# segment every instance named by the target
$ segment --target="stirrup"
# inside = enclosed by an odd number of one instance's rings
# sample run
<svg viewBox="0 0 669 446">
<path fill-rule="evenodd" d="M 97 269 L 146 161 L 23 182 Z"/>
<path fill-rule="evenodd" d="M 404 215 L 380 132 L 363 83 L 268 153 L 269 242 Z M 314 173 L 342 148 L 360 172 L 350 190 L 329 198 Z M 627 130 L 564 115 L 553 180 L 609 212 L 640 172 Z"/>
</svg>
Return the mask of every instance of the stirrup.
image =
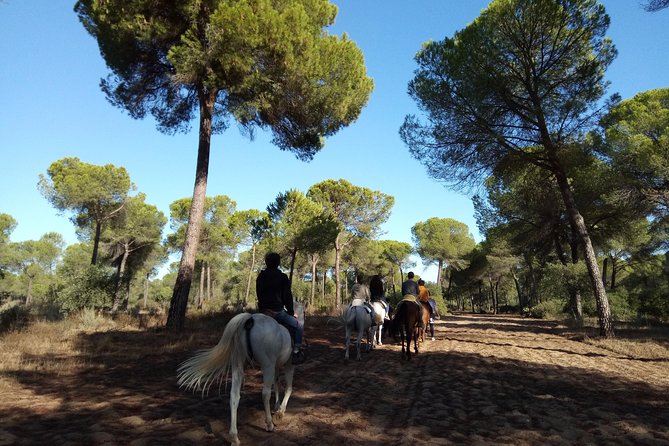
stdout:
<svg viewBox="0 0 669 446">
<path fill-rule="evenodd" d="M 293 365 L 298 365 L 304 363 L 305 359 L 305 356 L 302 350 L 300 350 L 297 352 L 292 353 L 292 356 L 291 361 Z"/>
</svg>

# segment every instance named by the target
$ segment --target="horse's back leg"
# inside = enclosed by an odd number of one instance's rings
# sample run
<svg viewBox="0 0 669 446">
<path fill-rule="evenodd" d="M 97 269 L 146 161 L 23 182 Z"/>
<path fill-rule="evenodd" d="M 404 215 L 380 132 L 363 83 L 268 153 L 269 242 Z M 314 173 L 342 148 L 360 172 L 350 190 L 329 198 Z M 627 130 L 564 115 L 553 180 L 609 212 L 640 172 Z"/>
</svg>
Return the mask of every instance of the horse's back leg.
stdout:
<svg viewBox="0 0 669 446">
<path fill-rule="evenodd" d="M 292 393 L 294 372 L 295 368 L 290 359 L 289 359 L 285 366 L 284 371 L 286 383 L 286 387 L 282 402 L 280 406 L 277 411 L 277 414 L 280 419 L 285 413 L 288 401 Z"/>
<path fill-rule="evenodd" d="M 279 382 L 280 374 L 276 371 L 274 380 L 273 389 L 275 397 L 274 402 L 274 409 L 275 413 L 277 411 L 279 407 L 280 393 L 280 384 Z"/>
<path fill-rule="evenodd" d="M 356 348 L 357 356 L 356 358 L 359 362 L 361 359 L 361 343 L 364 329 L 360 328 L 359 327 L 358 331 L 356 343 Z"/>
<path fill-rule="evenodd" d="M 243 368 L 233 365 L 232 370 L 232 374 L 230 396 L 230 408 L 231 414 L 230 429 L 229 431 L 231 444 L 234 446 L 239 446 L 239 441 L 237 427 L 237 412 L 240 399 L 240 391 L 243 378 Z"/>
<path fill-rule="evenodd" d="M 274 426 L 270 409 L 270 401 L 272 389 L 276 381 L 276 370 L 275 363 L 270 363 L 272 364 L 262 366 L 263 380 L 262 396 L 265 415 L 266 430 L 270 432 L 274 431 Z"/>
<path fill-rule="evenodd" d="M 346 327 L 345 342 L 345 361 L 348 361 L 349 357 L 350 338 L 351 338 L 352 331 L 351 327 L 347 325 Z"/>
</svg>

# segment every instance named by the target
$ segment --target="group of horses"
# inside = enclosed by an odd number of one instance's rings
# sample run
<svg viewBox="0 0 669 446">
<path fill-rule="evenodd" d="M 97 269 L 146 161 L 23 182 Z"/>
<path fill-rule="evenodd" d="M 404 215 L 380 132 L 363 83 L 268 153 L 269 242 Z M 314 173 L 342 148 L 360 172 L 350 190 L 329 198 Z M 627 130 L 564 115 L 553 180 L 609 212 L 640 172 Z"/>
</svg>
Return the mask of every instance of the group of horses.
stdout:
<svg viewBox="0 0 669 446">
<path fill-rule="evenodd" d="M 269 316 L 259 313 L 242 313 L 233 317 L 228 323 L 218 344 L 212 348 L 200 351 L 179 365 L 177 373 L 177 385 L 188 390 L 200 389 L 204 395 L 215 382 L 221 382 L 230 375 L 230 408 L 231 414 L 229 434 L 232 446 L 240 446 L 237 427 L 237 413 L 245 366 L 251 364 L 259 366 L 263 375 L 262 397 L 265 416 L 265 426 L 268 433 L 275 430 L 270 407 L 271 392 L 275 394 L 274 412 L 278 419 L 282 418 L 292 391 L 295 367 L 292 363 L 292 341 L 288 329 Z M 422 335 L 419 320 L 421 312 L 416 302 L 400 301 L 391 319 L 386 320 L 387 308 L 380 302 L 374 302 L 376 326 L 372 324 L 371 314 L 365 308 L 364 301 L 354 302 L 343 312 L 346 331 L 346 345 L 345 360 L 348 360 L 350 340 L 353 331 L 357 331 L 357 360 L 361 359 L 361 338 L 367 333 L 367 349 L 371 350 L 374 344 L 382 345 L 383 327 L 387 325 L 390 337 L 400 333 L 402 345 L 402 358 L 411 359 L 410 344 L 414 340 L 414 352 L 418 354 L 418 338 Z M 424 303 L 422 334 L 423 341 L 429 318 L 429 308 Z M 282 370 L 285 378 L 285 392 L 280 400 L 279 374 Z"/>
<path fill-rule="evenodd" d="M 357 332 L 356 341 L 356 359 L 361 361 L 361 345 L 363 337 L 367 334 L 367 351 L 371 351 L 377 345 L 382 345 L 383 333 L 386 325 L 385 335 L 396 338 L 399 333 L 401 345 L 401 354 L 403 359 L 411 360 L 411 346 L 412 340 L 414 345 L 414 353 L 418 353 L 418 341 L 425 341 L 425 335 L 429 322 L 430 309 L 429 304 L 411 299 L 404 299 L 398 303 L 395 313 L 389 316 L 387 303 L 379 301 L 372 301 L 373 314 L 362 299 L 354 299 L 344 312 L 343 317 L 345 328 L 345 361 L 349 361 L 349 350 L 352 334 Z M 423 312 L 419 307 L 423 306 Z"/>
</svg>

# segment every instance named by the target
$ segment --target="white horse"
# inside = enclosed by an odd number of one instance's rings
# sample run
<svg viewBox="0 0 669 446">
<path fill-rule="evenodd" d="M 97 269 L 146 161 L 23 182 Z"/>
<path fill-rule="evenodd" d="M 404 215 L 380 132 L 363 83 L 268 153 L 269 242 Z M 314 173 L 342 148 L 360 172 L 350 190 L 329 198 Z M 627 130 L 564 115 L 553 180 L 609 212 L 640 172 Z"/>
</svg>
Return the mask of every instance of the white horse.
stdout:
<svg viewBox="0 0 669 446">
<path fill-rule="evenodd" d="M 270 432 L 275 430 L 270 409 L 270 399 L 273 386 L 275 393 L 275 410 L 278 418 L 283 417 L 292 389 L 294 367 L 291 361 L 292 352 L 291 337 L 287 329 L 272 318 L 263 314 L 241 313 L 232 318 L 226 326 L 219 342 L 214 348 L 200 351 L 178 367 L 178 385 L 187 389 L 202 389 L 203 394 L 207 392 L 212 383 L 221 380 L 232 372 L 230 399 L 231 416 L 229 433 L 232 445 L 236 446 L 240 444 L 237 428 L 237 410 L 240 398 L 240 390 L 243 380 L 244 368 L 247 363 L 259 364 L 263 374 L 263 382 L 262 397 L 264 406 L 266 430 Z M 286 388 L 283 399 L 279 406 L 279 373 L 282 368 L 285 373 Z"/>
<path fill-rule="evenodd" d="M 374 348 L 375 344 L 382 345 L 382 334 L 383 326 L 388 310 L 388 305 L 380 301 L 373 301 L 372 304 L 375 314 L 375 319 L 376 325 L 371 327 L 371 332 L 372 342 L 371 347 Z"/>
<path fill-rule="evenodd" d="M 369 330 L 372 324 L 372 319 L 370 314 L 364 304 L 364 300 L 360 299 L 354 299 L 350 305 L 346 310 L 344 314 L 345 330 L 346 334 L 345 343 L 346 348 L 345 353 L 345 361 L 348 361 L 349 357 L 350 338 L 354 329 L 357 333 L 356 347 L 357 353 L 357 360 L 361 360 L 361 338 L 365 332 L 367 335 L 367 351 L 371 350 L 371 346 L 369 338 Z"/>
</svg>

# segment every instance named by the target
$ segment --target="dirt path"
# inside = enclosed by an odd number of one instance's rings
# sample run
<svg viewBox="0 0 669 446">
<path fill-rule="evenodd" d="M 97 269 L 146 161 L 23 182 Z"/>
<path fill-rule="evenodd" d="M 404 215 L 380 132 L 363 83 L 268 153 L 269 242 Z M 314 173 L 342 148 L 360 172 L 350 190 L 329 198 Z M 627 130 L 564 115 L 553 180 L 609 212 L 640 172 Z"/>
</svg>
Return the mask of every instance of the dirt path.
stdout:
<svg viewBox="0 0 669 446">
<path fill-rule="evenodd" d="M 249 371 L 239 407 L 239 433 L 242 444 L 251 445 L 573 445 L 669 445 L 669 360 L 635 360 L 566 337 L 562 329 L 549 322 L 507 317 L 473 316 L 451 316 L 438 321 L 434 341 L 427 341 L 411 362 L 401 361 L 398 344 L 389 344 L 363 355 L 362 361 L 343 362 L 343 329 L 320 322 L 308 328 L 308 361 L 296 371 L 295 391 L 276 433 L 264 432 L 259 371 Z M 0 445 L 179 445 L 226 444 L 229 416 L 227 394 L 220 398 L 215 392 L 204 398 L 178 390 L 175 384 L 175 367 L 193 352 L 180 341 L 160 332 L 96 333 L 79 340 L 83 352 L 77 372 L 63 376 L 35 373 L 0 374 L 3 383 L 11 382 L 12 390 L 0 393 Z M 213 347 L 221 333 L 196 333 L 199 348 Z M 73 358 L 40 358 L 48 361 L 69 360 Z"/>
</svg>

